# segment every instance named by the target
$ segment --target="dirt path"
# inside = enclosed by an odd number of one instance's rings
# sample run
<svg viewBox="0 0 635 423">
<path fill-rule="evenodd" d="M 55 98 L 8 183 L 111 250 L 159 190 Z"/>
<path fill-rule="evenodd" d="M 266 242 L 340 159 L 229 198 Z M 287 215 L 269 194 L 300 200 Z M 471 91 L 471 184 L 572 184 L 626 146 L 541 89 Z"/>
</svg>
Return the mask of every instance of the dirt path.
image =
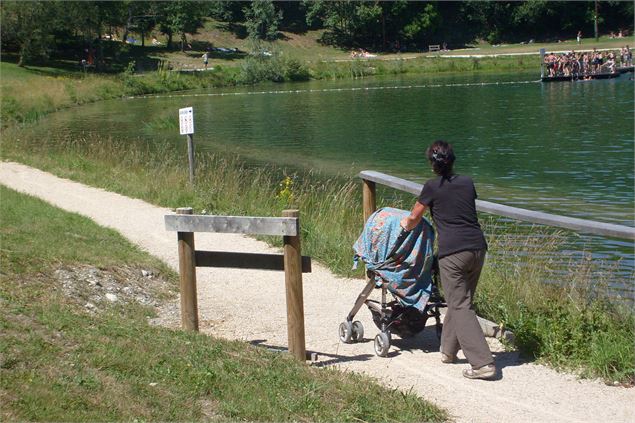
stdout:
<svg viewBox="0 0 635 423">
<path fill-rule="evenodd" d="M 497 381 L 472 381 L 461 377 L 461 370 L 467 365 L 464 359 L 455 365 L 441 364 L 434 330 L 424 330 L 422 334 L 407 342 L 395 339 L 388 358 L 375 357 L 371 340 L 377 332 L 366 308 L 357 315 L 366 328 L 365 342 L 349 345 L 339 343 L 337 330 L 363 286 L 362 281 L 338 278 L 320 265 L 314 265 L 313 273 L 304 275 L 304 291 L 307 349 L 319 353 L 319 365 L 329 365 L 374 376 L 379 382 L 404 389 L 410 389 L 445 408 L 460 422 L 528 422 L 532 421 L 567 422 L 588 421 L 635 422 L 635 389 L 607 386 L 598 381 L 578 380 L 573 376 L 556 372 L 546 367 L 521 361 L 516 353 L 503 352 L 495 340 L 490 343 L 501 371 Z M 212 269 L 198 269 L 198 288 L 201 329 L 206 333 L 282 349 L 286 344 L 286 314 L 283 273 L 278 272 Z M 87 216 L 101 225 L 113 228 L 151 254 L 177 269 L 176 234 L 165 231 L 163 218 L 170 210 L 60 178 L 19 164 L 2 162 L 0 166 L 0 183 L 16 190 L 36 196 L 60 208 Z M 264 243 L 243 236 L 222 234 L 199 234 L 196 238 L 197 249 L 208 249 L 251 252 L 272 252 Z M 178 308 L 174 305 L 167 308 L 162 320 L 165 324 L 178 325 Z"/>
</svg>

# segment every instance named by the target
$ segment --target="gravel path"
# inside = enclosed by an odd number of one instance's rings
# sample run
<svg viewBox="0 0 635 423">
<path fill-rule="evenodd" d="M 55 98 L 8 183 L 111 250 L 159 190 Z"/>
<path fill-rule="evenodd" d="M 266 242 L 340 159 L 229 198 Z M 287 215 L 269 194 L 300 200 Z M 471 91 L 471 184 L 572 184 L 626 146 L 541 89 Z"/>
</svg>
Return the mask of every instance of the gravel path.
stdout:
<svg viewBox="0 0 635 423">
<path fill-rule="evenodd" d="M 457 364 L 449 365 L 440 363 L 439 345 L 432 328 L 407 341 L 395 338 L 388 358 L 374 356 L 372 340 L 377 332 L 365 307 L 357 314 L 366 329 L 365 341 L 349 345 L 338 343 L 337 327 L 350 310 L 363 285 L 362 281 L 336 277 L 325 268 L 314 262 L 313 273 L 304 275 L 304 299 L 307 350 L 319 353 L 318 365 L 332 365 L 342 369 L 369 374 L 383 384 L 413 391 L 447 409 L 457 422 L 535 421 L 564 422 L 635 422 L 635 389 L 608 386 L 599 381 L 579 380 L 574 376 L 555 372 L 549 368 L 520 360 L 517 353 L 503 351 L 497 341 L 489 339 L 501 372 L 497 381 L 475 381 L 462 378 L 461 371 L 467 364 L 464 359 Z M 283 273 L 253 270 L 215 269 L 198 269 L 198 295 L 201 331 L 230 339 L 239 339 L 273 348 L 284 348 L 286 344 L 286 312 Z M 172 211 L 145 202 L 83 185 L 17 163 L 1 162 L 0 167 L 0 183 L 16 190 L 36 196 L 60 208 L 87 216 L 99 224 L 116 230 L 143 249 L 177 269 L 176 233 L 165 231 L 163 217 Z M 250 252 L 274 252 L 266 244 L 244 236 L 228 234 L 196 234 L 196 249 Z M 178 305 L 166 308 L 161 320 L 168 325 L 178 325 Z M 252 292 L 253 296 L 236 295 L 247 291 Z"/>
</svg>

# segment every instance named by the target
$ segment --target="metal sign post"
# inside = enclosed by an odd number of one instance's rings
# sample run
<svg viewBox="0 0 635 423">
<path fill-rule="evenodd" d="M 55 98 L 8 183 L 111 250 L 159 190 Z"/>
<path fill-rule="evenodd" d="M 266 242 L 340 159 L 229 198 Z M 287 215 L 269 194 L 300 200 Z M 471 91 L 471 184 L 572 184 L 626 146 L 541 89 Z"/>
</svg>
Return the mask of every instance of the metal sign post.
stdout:
<svg viewBox="0 0 635 423">
<path fill-rule="evenodd" d="M 191 107 L 183 108 L 179 110 L 180 135 L 187 135 L 188 145 L 189 176 L 190 185 L 194 183 L 194 170 L 195 166 L 194 159 L 194 144 L 193 139 L 194 129 L 194 125 L 193 108 Z"/>
</svg>

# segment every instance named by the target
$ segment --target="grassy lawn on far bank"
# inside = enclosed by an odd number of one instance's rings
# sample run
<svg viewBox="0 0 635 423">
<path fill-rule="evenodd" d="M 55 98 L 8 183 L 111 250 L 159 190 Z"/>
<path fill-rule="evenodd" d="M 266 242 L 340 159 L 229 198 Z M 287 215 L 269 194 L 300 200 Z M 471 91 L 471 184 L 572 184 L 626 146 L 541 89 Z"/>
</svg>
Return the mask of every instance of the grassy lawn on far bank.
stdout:
<svg viewBox="0 0 635 423">
<path fill-rule="evenodd" d="M 369 62 L 394 61 L 460 55 L 471 55 L 475 56 L 490 55 L 496 55 L 501 56 L 518 54 L 535 55 L 534 61 L 539 66 L 538 60 L 539 49 L 544 47 L 546 51 L 593 50 L 593 48 L 618 50 L 626 44 L 633 46 L 635 42 L 634 38 L 611 39 L 607 37 L 601 37 L 599 43 L 592 39 L 585 39 L 579 46 L 575 40 L 568 40 L 558 43 L 513 44 L 492 45 L 487 43 L 480 43 L 465 48 L 434 52 L 395 52 L 377 53 L 375 58 L 362 59 Z M 295 58 L 313 67 L 318 63 L 347 62 L 358 61 L 361 59 L 352 59 L 350 51 L 323 46 L 316 41 L 310 42 L 306 40 L 292 44 L 294 40 L 301 37 L 289 33 L 289 41 L 283 42 L 266 43 L 263 48 L 272 51 L 277 51 L 287 56 Z M 185 52 L 170 52 L 157 50 L 155 56 L 171 63 L 175 69 L 198 69 L 202 68 L 201 56 L 205 50 Z M 233 56 L 225 54 L 211 55 L 209 66 L 240 66 L 245 56 Z M 236 46 L 245 52 L 252 48 L 247 44 L 227 40 L 221 43 L 222 46 Z"/>
<path fill-rule="evenodd" d="M 440 55 L 467 54 L 481 55 L 527 53 L 533 53 L 537 55 L 540 48 L 544 48 L 548 51 L 591 49 L 618 49 L 627 44 L 634 46 L 635 37 L 613 38 L 603 36 L 597 41 L 593 38 L 583 38 L 579 46 L 575 39 L 564 39 L 559 42 L 524 43 L 491 45 L 483 40 L 464 48 L 452 48 L 445 52 L 405 51 L 400 53 L 390 52 L 377 52 L 373 61 L 408 59 Z M 248 54 L 254 47 L 254 43 L 247 38 L 238 37 L 226 28 L 226 23 L 208 20 L 202 30 L 191 36 L 192 49 L 184 52 L 167 50 L 160 48 L 153 50 L 156 57 L 169 61 L 177 68 L 202 68 L 201 54 L 206 50 L 202 47 L 211 46 L 229 49 L 235 49 Z M 305 63 L 344 61 L 351 61 L 351 50 L 324 45 L 318 41 L 323 34 L 324 30 L 310 30 L 301 34 L 282 31 L 280 40 L 260 43 L 262 48 L 296 58 Z M 220 65 L 224 66 L 231 65 L 239 66 L 244 55 L 238 55 L 220 52 L 211 54 L 210 66 Z M 431 42 L 427 44 L 442 44 L 435 42 Z M 161 35 L 157 34 L 158 39 L 162 39 Z"/>
<path fill-rule="evenodd" d="M 2 239 L 0 285 L 0 398 L 0 419 L 4 421 L 200 421 L 445 421 L 446 412 L 412 394 L 385 388 L 357 374 L 314 368 L 298 363 L 289 356 L 238 342 L 226 341 L 199 334 L 149 325 L 148 318 L 155 316 L 154 307 L 175 296 L 177 277 L 162 264 L 136 248 L 112 230 L 99 227 L 86 218 L 59 210 L 41 201 L 0 186 L 0 232 Z"/>
</svg>

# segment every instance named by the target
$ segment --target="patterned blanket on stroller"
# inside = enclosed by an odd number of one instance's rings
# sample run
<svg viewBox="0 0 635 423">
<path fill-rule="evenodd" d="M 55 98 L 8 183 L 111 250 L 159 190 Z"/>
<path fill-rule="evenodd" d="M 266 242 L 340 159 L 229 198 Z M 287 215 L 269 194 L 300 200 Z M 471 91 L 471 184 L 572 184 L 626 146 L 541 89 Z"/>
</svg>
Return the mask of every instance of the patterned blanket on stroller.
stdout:
<svg viewBox="0 0 635 423">
<path fill-rule="evenodd" d="M 354 262 L 356 268 L 359 258 L 365 263 L 366 267 L 375 277 L 375 281 L 378 287 L 385 281 L 388 285 L 388 289 L 403 306 L 412 306 L 423 312 L 431 293 L 434 231 L 429 221 L 424 218 L 411 232 L 405 232 L 400 225 L 400 220 L 409 215 L 408 211 L 392 208 L 381 208 L 371 215 L 366 223 L 362 233 L 353 247 L 355 253 Z"/>
</svg>

